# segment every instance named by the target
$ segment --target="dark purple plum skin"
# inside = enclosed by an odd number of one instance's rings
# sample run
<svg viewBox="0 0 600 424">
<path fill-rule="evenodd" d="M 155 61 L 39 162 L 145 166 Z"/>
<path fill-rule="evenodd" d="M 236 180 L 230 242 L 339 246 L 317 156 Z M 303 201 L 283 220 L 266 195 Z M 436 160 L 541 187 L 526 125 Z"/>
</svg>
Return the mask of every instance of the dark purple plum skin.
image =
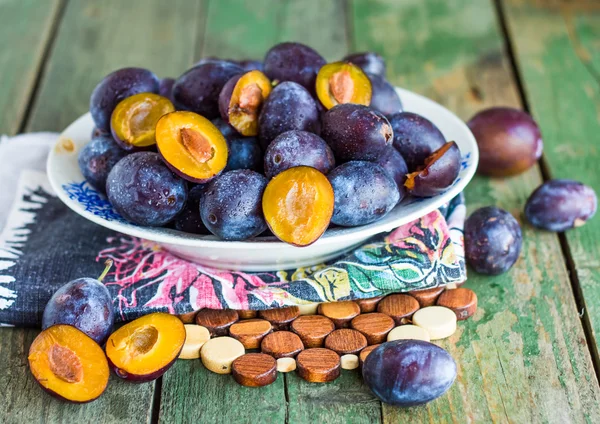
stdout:
<svg viewBox="0 0 600 424">
<path fill-rule="evenodd" d="M 257 236 L 266 230 L 267 226 L 262 209 L 262 196 L 267 183 L 267 178 L 256 172 L 249 170 L 234 170 L 220 175 L 208 184 L 203 194 L 200 206 L 200 215 L 206 227 L 215 235 L 224 240 L 245 240 Z"/>
<path fill-rule="evenodd" d="M 468 263 L 478 273 L 489 275 L 498 275 L 507 271 L 512 267 L 519 257 L 522 245 L 522 233 L 518 222 L 511 214 L 504 210 L 493 206 L 478 208 L 465 222 L 464 234 L 465 246 L 465 255 Z"/>
<path fill-rule="evenodd" d="M 218 62 L 206 62 L 191 69 L 186 72 L 176 80 L 172 90 L 175 107 L 179 110 L 188 110 L 199 114 L 210 120 L 219 117 L 218 100 L 220 92 L 227 81 L 235 75 L 243 73 L 243 69 L 237 65 L 229 62 L 220 61 Z"/>
<path fill-rule="evenodd" d="M 258 172 L 262 172 L 263 166 L 263 153 L 257 138 L 255 137 L 247 137 L 237 136 L 228 140 L 229 153 L 228 156 L 227 164 L 223 172 L 239 169 L 249 169 Z"/>
<path fill-rule="evenodd" d="M 289 131 L 281 134 L 272 141 L 264 155 L 264 166 L 265 174 L 268 178 L 272 178 L 276 175 L 290 168 L 298 166 L 309 166 L 314 168 L 326 175 L 335 167 L 335 158 L 332 150 L 322 138 L 312 133 L 304 131 Z"/>
<path fill-rule="evenodd" d="M 352 63 L 358 66 L 366 73 L 377 75 L 381 77 L 385 78 L 386 74 L 386 66 L 384 58 L 378 54 L 374 52 L 361 52 L 357 53 L 350 54 L 344 57 L 343 60 L 344 61 Z"/>
<path fill-rule="evenodd" d="M 97 137 L 106 135 L 110 135 L 110 133 L 108 133 L 96 127 L 94 127 L 92 131 L 91 136 L 92 139 Z"/>
<path fill-rule="evenodd" d="M 92 93 L 90 100 L 90 112 L 97 128 L 107 133 L 110 133 L 110 121 L 111 115 L 114 109 L 120 101 L 135 94 L 146 92 L 158 93 L 159 87 L 159 79 L 155 74 L 148 70 L 141 68 L 122 68 L 107 75 L 95 88 Z"/>
<path fill-rule="evenodd" d="M 245 59 L 247 60 L 242 60 L 238 61 L 238 64 L 243 68 L 245 72 L 248 72 L 254 70 L 258 70 L 262 72 L 264 71 L 264 66 L 263 62 L 257 60 Z"/>
<path fill-rule="evenodd" d="M 403 105 L 400 98 L 395 89 L 385 78 L 378 75 L 366 73 L 371 83 L 372 94 L 370 107 L 382 113 L 386 116 L 389 116 L 395 113 L 401 112 L 403 109 Z"/>
<path fill-rule="evenodd" d="M 354 160 L 365 160 L 369 161 L 376 160 L 383 151 L 392 145 L 393 138 L 392 127 L 384 115 L 369 107 L 361 105 L 348 103 L 336 105 L 323 115 L 321 135 L 333 150 L 337 160 L 344 162 Z"/>
<path fill-rule="evenodd" d="M 467 124 L 475 137 L 479 148 L 480 159 L 477 170 L 479 174 L 501 177 L 519 174 L 532 167 L 542 155 L 543 143 L 540 130 L 534 119 L 524 111 L 507 107 L 495 107 L 481 111 L 471 118 Z"/>
<path fill-rule="evenodd" d="M 89 278 L 79 278 L 68 283 L 59 288 L 51 297 L 44 310 L 42 320 L 42 330 L 57 324 L 65 324 L 73 326 L 87 335 L 102 346 L 113 331 L 114 321 L 114 309 L 111 296 L 105 285 L 95 279 Z"/>
<path fill-rule="evenodd" d="M 159 81 L 159 90 L 158 94 L 169 99 L 172 103 L 174 100 L 172 95 L 172 91 L 175 80 L 174 78 L 164 78 Z"/>
<path fill-rule="evenodd" d="M 210 233 L 201 220 L 199 209 L 201 198 L 205 185 L 200 184 L 191 188 L 188 193 L 188 199 L 184 208 L 175 218 L 172 223 L 174 228 L 179 231 L 195 234 L 208 234 Z"/>
<path fill-rule="evenodd" d="M 429 120 L 419 115 L 409 112 L 399 112 L 388 117 L 393 130 L 393 145 L 401 154 L 407 163 L 409 171 L 413 172 L 423 165 L 426 158 L 446 143 L 445 138 L 439 129 Z"/>
<path fill-rule="evenodd" d="M 406 180 L 408 171 L 406 163 L 400 153 L 392 147 L 390 147 L 380 154 L 380 156 L 374 162 L 380 165 L 392 178 L 396 182 L 400 196 L 398 202 L 400 202 L 406 195 L 407 191 L 404 184 Z"/>
<path fill-rule="evenodd" d="M 584 225 L 586 221 L 593 217 L 597 209 L 597 197 L 595 191 L 590 187 L 576 181 L 563 179 L 557 179 L 545 182 L 532 193 L 525 206 L 525 215 L 527 219 L 533 226 L 550 231 L 559 232 Z"/>
<path fill-rule="evenodd" d="M 222 59 L 215 57 L 209 56 L 211 57 L 205 57 L 201 59 L 192 66 L 195 67 L 209 63 L 216 64 L 229 65 L 233 65 L 240 66 L 236 61 L 228 59 Z"/>
<path fill-rule="evenodd" d="M 78 159 L 78 165 L 83 175 L 89 184 L 101 193 L 105 193 L 107 177 L 114 166 L 123 158 L 128 154 L 121 148 L 110 135 L 102 135 L 94 138 L 79 152 Z"/>
<path fill-rule="evenodd" d="M 106 187 L 108 199 L 115 210 L 128 221 L 143 226 L 162 226 L 177 216 L 183 209 L 187 200 L 187 183 L 175 174 L 166 166 L 157 153 L 151 152 L 138 152 L 128 155 L 115 165 L 108 176 Z"/>
<path fill-rule="evenodd" d="M 450 147 L 439 158 L 427 165 L 425 169 L 417 174 L 414 178 L 414 187 L 408 191 L 414 196 L 421 197 L 430 197 L 444 192 L 447 188 L 451 186 L 458 176 L 460 170 L 461 158 L 460 150 L 455 142 L 450 142 Z"/>
<path fill-rule="evenodd" d="M 229 79 L 225 84 L 222 89 L 219 95 L 218 100 L 218 104 L 220 116 L 224 122 L 229 123 L 229 107 L 232 95 L 236 85 L 243 75 L 244 74 L 238 74 Z"/>
<path fill-rule="evenodd" d="M 318 133 L 320 128 L 319 114 L 315 100 L 306 89 L 297 83 L 288 81 L 278 84 L 272 91 L 264 103 L 259 118 L 259 138 L 262 149 L 266 150 L 271 141 L 284 132 L 294 130 L 300 130 L 314 133 Z"/>
<path fill-rule="evenodd" d="M 387 215 L 399 201 L 399 193 L 396 183 L 381 166 L 375 163 L 362 161 L 351 161 L 339 166 L 330 172 L 328 178 L 333 188 L 335 197 L 334 210 L 331 222 L 337 225 L 348 227 L 353 226 L 365 225 L 376 221 Z"/>
<path fill-rule="evenodd" d="M 241 137 L 241 135 L 230 125 L 221 118 L 216 118 L 211 121 L 212 124 L 216 126 L 228 142 L 233 138 Z"/>
<path fill-rule="evenodd" d="M 315 83 L 317 74 L 321 67 L 326 64 L 326 61 L 321 55 L 311 48 L 303 44 L 290 42 L 286 42 L 275 45 L 267 52 L 264 62 L 264 72 L 270 80 L 279 82 L 290 81 L 300 84 L 311 93 L 315 93 Z"/>
<path fill-rule="evenodd" d="M 432 343 L 418 340 L 396 340 L 384 343 L 375 349 L 368 355 L 363 364 L 362 373 L 365 383 L 378 398 L 385 403 L 402 407 L 408 407 L 425 404 L 443 395 L 453 384 L 457 375 L 457 366 L 451 355 L 444 349 Z"/>
</svg>

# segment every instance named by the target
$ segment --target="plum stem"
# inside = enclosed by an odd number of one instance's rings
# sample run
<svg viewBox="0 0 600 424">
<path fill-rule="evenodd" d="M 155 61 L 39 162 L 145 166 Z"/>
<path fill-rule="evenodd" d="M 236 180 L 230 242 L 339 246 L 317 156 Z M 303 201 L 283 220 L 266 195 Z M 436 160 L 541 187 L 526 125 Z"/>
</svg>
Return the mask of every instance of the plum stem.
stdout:
<svg viewBox="0 0 600 424">
<path fill-rule="evenodd" d="M 113 264 L 113 260 L 111 259 L 107 259 L 105 262 L 105 268 L 101 274 L 98 278 L 98 281 L 102 282 L 110 270 Z"/>
</svg>

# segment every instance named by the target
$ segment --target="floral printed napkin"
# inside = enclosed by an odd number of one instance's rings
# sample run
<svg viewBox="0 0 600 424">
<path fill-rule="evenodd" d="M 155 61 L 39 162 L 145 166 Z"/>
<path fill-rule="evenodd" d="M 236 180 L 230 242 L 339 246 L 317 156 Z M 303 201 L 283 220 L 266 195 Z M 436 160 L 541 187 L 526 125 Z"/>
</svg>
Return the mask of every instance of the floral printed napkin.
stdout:
<svg viewBox="0 0 600 424">
<path fill-rule="evenodd" d="M 0 163 L 6 164 L 0 171 L 0 248 L 0 323 L 7 325 L 38 326 L 45 304 L 56 289 L 72 279 L 80 277 L 95 277 L 101 273 L 105 259 L 112 258 L 114 266 L 104 281 L 113 296 L 119 320 L 129 320 L 154 311 L 163 311 L 180 314 L 204 308 L 261 309 L 318 302 L 326 302 L 364 298 L 461 282 L 466 279 L 462 232 L 466 212 L 463 197 L 459 196 L 446 206 L 389 233 L 376 236 L 360 247 L 329 263 L 291 270 L 275 270 L 271 272 L 252 272 L 226 271 L 198 265 L 174 256 L 155 243 L 117 233 L 85 220 L 64 206 L 51 190 L 44 171 L 45 157 L 58 136 L 45 133 L 2 138 L 0 142 Z"/>
</svg>

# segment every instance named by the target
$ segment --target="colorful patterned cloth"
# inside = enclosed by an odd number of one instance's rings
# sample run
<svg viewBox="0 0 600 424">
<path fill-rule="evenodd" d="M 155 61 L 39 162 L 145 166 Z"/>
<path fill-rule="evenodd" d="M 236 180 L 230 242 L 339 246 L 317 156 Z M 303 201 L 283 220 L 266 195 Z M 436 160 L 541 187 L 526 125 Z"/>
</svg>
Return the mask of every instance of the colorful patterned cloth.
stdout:
<svg viewBox="0 0 600 424">
<path fill-rule="evenodd" d="M 359 248 L 330 263 L 292 270 L 252 273 L 219 270 L 198 265 L 176 257 L 154 243 L 113 232 L 84 219 L 72 212 L 53 194 L 43 170 L 45 155 L 55 140 L 55 135 L 17 136 L 18 140 L 4 138 L 0 144 L 0 161 L 6 165 L 0 169 L 0 196 L 4 202 L 0 207 L 0 306 L 0 323 L 24 326 L 38 326 L 46 303 L 56 288 L 75 278 L 99 276 L 106 259 L 113 258 L 114 266 L 104 281 L 112 293 L 119 320 L 129 320 L 154 311 L 164 311 L 181 314 L 203 308 L 262 309 L 301 304 L 367 298 L 394 292 L 401 292 L 460 282 L 466 279 L 462 234 L 465 212 L 463 197 L 459 196 L 448 205 L 390 233 L 376 236 Z"/>
</svg>

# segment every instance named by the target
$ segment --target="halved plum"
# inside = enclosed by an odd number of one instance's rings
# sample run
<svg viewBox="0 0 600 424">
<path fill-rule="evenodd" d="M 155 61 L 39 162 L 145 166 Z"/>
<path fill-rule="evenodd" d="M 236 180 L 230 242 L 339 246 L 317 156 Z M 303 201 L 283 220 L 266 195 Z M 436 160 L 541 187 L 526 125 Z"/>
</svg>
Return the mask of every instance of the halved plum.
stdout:
<svg viewBox="0 0 600 424">
<path fill-rule="evenodd" d="M 113 333 L 109 338 L 106 345 L 106 353 L 110 366 L 120 378 L 136 382 L 144 382 L 151 381 L 163 375 L 172 365 L 179 355 L 186 339 L 186 333 L 184 325 L 177 316 L 159 312 L 150 314 L 137 319 L 125 325 Z"/>
<path fill-rule="evenodd" d="M 132 150 L 151 146 L 156 143 L 155 136 L 155 130 L 156 124 L 162 116 L 175 110 L 174 106 L 168 98 L 152 93 L 140 93 L 122 100 L 115 108 L 111 116 L 111 130 L 113 137 L 124 150 Z"/>
<path fill-rule="evenodd" d="M 284 171 L 275 176 L 268 184 L 264 192 L 262 202 L 264 215 L 268 225 L 275 236 L 285 242 L 297 246 L 308 246 L 317 240 L 325 231 L 329 225 L 334 207 L 334 194 L 332 186 L 325 175 L 313 168 L 305 166 L 299 166 Z"/>
<path fill-rule="evenodd" d="M 460 170 L 461 157 L 459 149 L 455 142 L 451 141 L 446 143 L 427 158 L 424 165 L 421 169 L 407 175 L 405 186 L 413 196 L 422 197 L 431 197 L 444 191 L 454 182 L 458 175 Z"/>
<path fill-rule="evenodd" d="M 41 386 L 46 391 L 57 398 L 76 403 L 85 403 L 97 399 L 106 389 L 110 375 L 107 359 L 99 345 L 87 335 L 74 327 L 60 324 L 47 328 L 38 335 L 30 347 L 28 359 L 30 369 L 35 379 Z"/>
<path fill-rule="evenodd" d="M 203 183 L 207 182 L 220 173 L 225 167 L 227 163 L 228 151 L 227 143 L 224 137 L 217 127 L 205 118 L 193 112 L 185 111 L 178 111 L 164 115 L 156 125 L 156 141 L 159 152 L 169 167 L 176 173 L 186 180 L 197 183 Z"/>
<path fill-rule="evenodd" d="M 341 62 L 335 62 L 323 66 L 318 73 L 316 81 L 316 91 L 319 99 L 325 108 L 330 109 L 337 104 L 350 103 L 361 104 L 366 106 L 370 105 L 372 92 L 370 81 L 366 74 L 357 66 L 351 63 Z"/>
<path fill-rule="evenodd" d="M 271 84 L 269 79 L 261 72 L 257 70 L 253 70 L 242 75 L 238 75 L 231 78 L 224 86 L 219 96 L 219 108 L 221 117 L 240 133 L 245 136 L 256 136 L 258 133 L 258 118 L 260 110 L 264 101 L 269 95 L 271 91 Z"/>
</svg>

